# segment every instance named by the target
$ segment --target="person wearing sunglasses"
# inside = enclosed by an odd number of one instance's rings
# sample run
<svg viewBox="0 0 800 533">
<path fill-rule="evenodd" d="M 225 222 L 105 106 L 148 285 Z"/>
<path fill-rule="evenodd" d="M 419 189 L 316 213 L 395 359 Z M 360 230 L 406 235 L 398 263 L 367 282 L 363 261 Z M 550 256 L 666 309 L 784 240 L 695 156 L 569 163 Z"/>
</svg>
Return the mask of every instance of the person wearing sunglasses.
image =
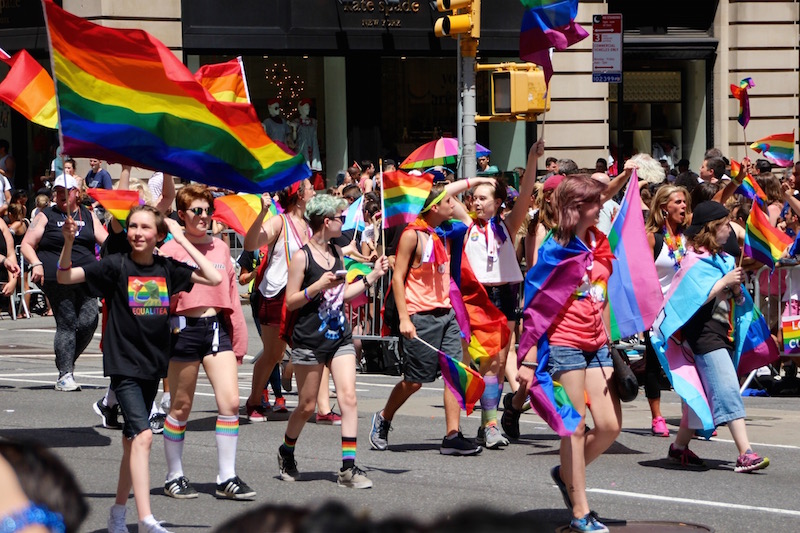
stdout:
<svg viewBox="0 0 800 533">
<path fill-rule="evenodd" d="M 218 472 L 215 495 L 219 498 L 240 500 L 253 498 L 256 493 L 236 475 L 235 464 L 239 424 L 239 399 L 237 361 L 241 361 L 247 349 L 247 329 L 239 298 L 237 280 L 230 258 L 230 248 L 221 240 L 209 235 L 214 197 L 205 185 L 193 184 L 182 188 L 177 196 L 178 215 L 185 225 L 185 236 L 223 275 L 223 283 L 216 286 L 196 285 L 191 291 L 179 293 L 173 300 L 171 307 L 172 348 L 168 376 L 171 392 L 171 405 L 164 424 L 164 447 L 168 470 L 164 487 L 164 494 L 179 499 L 197 498 L 198 494 L 183 473 L 182 456 L 186 426 L 191 410 L 201 363 L 212 386 L 218 408 L 216 424 L 216 440 L 218 455 Z M 173 240 L 163 245 L 161 249 L 162 254 L 187 263 L 191 260 L 187 252 Z"/>
</svg>

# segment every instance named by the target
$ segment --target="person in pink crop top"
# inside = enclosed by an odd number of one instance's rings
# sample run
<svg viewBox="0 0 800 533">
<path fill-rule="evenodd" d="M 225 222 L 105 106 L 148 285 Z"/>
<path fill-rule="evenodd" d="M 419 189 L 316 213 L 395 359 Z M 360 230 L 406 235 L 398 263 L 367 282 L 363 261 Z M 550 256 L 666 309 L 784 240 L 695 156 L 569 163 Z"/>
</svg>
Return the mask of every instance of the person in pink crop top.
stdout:
<svg viewBox="0 0 800 533">
<path fill-rule="evenodd" d="M 239 425 L 239 399 L 237 359 L 243 357 L 247 350 L 247 329 L 239 298 L 237 284 L 228 246 L 219 239 L 208 235 L 213 211 L 213 196 L 206 185 L 192 184 L 182 188 L 178 194 L 176 204 L 179 216 L 185 225 L 185 237 L 222 273 L 224 282 L 215 287 L 195 286 L 191 291 L 178 293 L 171 303 L 172 350 L 168 373 L 172 396 L 171 406 L 164 425 L 164 448 L 168 470 L 163 494 L 179 499 L 197 498 L 199 494 L 190 484 L 183 471 L 182 456 L 186 427 L 191 410 L 201 362 L 212 386 L 218 408 L 216 424 L 216 440 L 218 455 L 218 475 L 216 481 L 216 497 L 239 500 L 254 498 L 255 492 L 235 474 L 235 462 Z M 191 261 L 191 257 L 171 240 L 161 247 L 161 254 L 180 260 Z"/>
</svg>

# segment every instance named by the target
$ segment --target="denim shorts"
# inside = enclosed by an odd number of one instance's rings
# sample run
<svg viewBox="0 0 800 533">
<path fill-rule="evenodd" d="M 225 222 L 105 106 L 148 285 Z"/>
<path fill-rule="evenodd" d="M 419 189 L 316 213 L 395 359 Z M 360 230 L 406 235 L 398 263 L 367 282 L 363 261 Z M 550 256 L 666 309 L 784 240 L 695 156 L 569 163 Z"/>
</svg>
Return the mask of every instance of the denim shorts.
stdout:
<svg viewBox="0 0 800 533">
<path fill-rule="evenodd" d="M 501 285 L 483 285 L 486 291 L 490 301 L 496 307 L 504 314 L 508 321 L 516 321 L 517 315 L 518 291 L 509 283 Z"/>
<path fill-rule="evenodd" d="M 149 418 L 153 402 L 157 394 L 160 380 L 142 379 L 116 375 L 111 375 L 111 388 L 116 395 L 124 420 L 123 433 L 128 439 L 132 439 L 145 430 L 150 430 Z"/>
<path fill-rule="evenodd" d="M 604 345 L 595 351 L 585 351 L 573 347 L 555 346 L 551 345 L 548 364 L 548 371 L 553 378 L 560 373 L 568 371 L 602 367 L 613 368 L 613 363 L 607 346 Z"/>
<path fill-rule="evenodd" d="M 695 356 L 695 365 L 705 392 L 711 407 L 714 424 L 717 425 L 745 417 L 745 409 L 739 390 L 739 381 L 728 349 L 722 348 L 705 354 Z"/>
</svg>

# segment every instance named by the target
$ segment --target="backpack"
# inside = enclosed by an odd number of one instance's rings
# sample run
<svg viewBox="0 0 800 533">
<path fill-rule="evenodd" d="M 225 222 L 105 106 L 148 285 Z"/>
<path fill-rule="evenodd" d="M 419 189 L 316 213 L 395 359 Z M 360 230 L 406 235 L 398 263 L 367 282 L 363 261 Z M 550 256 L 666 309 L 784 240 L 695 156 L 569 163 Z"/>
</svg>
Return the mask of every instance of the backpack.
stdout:
<svg viewBox="0 0 800 533">
<path fill-rule="evenodd" d="M 383 304 L 382 313 L 382 334 L 385 336 L 400 336 L 399 325 L 400 320 L 394 295 L 391 282 L 389 282 Z M 414 251 L 410 258 L 406 274 L 404 278 L 404 284 L 405 284 L 416 255 L 416 245 Z M 417 234 L 417 247 L 419 244 L 419 238 Z"/>
</svg>

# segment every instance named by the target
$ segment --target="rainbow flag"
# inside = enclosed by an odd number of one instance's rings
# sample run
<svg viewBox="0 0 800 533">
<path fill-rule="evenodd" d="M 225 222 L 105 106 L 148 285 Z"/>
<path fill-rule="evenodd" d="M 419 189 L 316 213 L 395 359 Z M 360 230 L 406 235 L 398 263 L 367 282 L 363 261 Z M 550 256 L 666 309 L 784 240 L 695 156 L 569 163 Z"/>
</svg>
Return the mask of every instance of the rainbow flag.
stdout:
<svg viewBox="0 0 800 533">
<path fill-rule="evenodd" d="M 10 71 L 0 85 L 0 99 L 19 112 L 29 120 L 41 126 L 53 129 L 58 129 L 58 119 L 54 84 L 52 79 L 45 69 L 26 51 L 22 50 L 10 57 L 4 50 L 0 49 L 0 59 L 10 67 Z"/>
<path fill-rule="evenodd" d="M 243 103 L 250 103 L 250 97 L 246 81 L 242 57 L 240 56 L 232 60 L 224 63 L 204 65 L 194 75 L 196 80 L 211 93 L 215 99 L 222 102 Z"/>
<path fill-rule="evenodd" d="M 382 173 L 381 199 L 383 218 L 383 227 L 387 228 L 413 222 L 419 214 L 432 188 L 433 178 L 432 174 L 423 174 L 419 175 L 405 172 L 401 170 Z"/>
<path fill-rule="evenodd" d="M 462 409 L 466 411 L 467 417 L 471 414 L 474 408 L 475 403 L 479 400 L 485 389 L 485 385 L 483 379 L 480 374 L 460 361 L 446 354 L 440 350 L 436 350 L 438 355 L 439 363 L 443 379 L 446 385 L 454 395 Z"/>
<path fill-rule="evenodd" d="M 527 9 L 524 14 L 521 25 L 519 46 L 520 50 L 520 58 L 525 61 L 531 61 L 539 65 L 544 69 L 546 80 L 548 84 L 553 72 L 550 56 L 550 49 L 563 50 L 587 37 L 588 33 L 579 25 L 574 22 L 578 9 L 578 0 L 521 0 Z"/>
<path fill-rule="evenodd" d="M 782 326 L 784 346 L 784 354 L 793 354 L 800 353 L 800 316 L 790 316 L 782 318 Z"/>
<path fill-rule="evenodd" d="M 138 191 L 132 190 L 108 190 L 100 188 L 88 188 L 87 193 L 90 197 L 98 202 L 119 222 L 124 225 L 131 208 L 143 203 L 140 199 Z"/>
<path fill-rule="evenodd" d="M 766 195 L 753 177 L 747 174 L 740 185 L 736 190 L 736 193 L 740 194 L 758 203 L 765 203 L 767 199 Z"/>
<path fill-rule="evenodd" d="M 793 243 L 793 239 L 783 232 L 772 226 L 764 213 L 758 206 L 754 205 L 747 219 L 745 228 L 744 253 L 762 263 L 769 266 L 774 270 L 775 265 Z"/>
<path fill-rule="evenodd" d="M 225 224 L 230 228 L 241 235 L 245 235 L 254 222 L 261 210 L 261 199 L 259 194 L 246 194 L 226 195 L 214 199 L 214 213 L 211 218 Z M 278 203 L 274 202 L 270 205 L 268 216 L 264 218 L 266 219 L 284 212 Z"/>
<path fill-rule="evenodd" d="M 737 162 L 735 160 L 731 160 L 730 163 L 730 176 L 733 180 L 734 179 L 738 177 L 741 171 L 741 165 Z"/>
<path fill-rule="evenodd" d="M 252 105 L 218 102 L 197 81 L 183 63 L 161 42 L 141 30 L 120 30 L 99 26 L 65 11 L 50 1 L 44 1 L 59 110 L 59 118 L 64 152 L 74 156 L 92 157 L 153 169 L 181 177 L 238 191 L 256 193 L 284 188 L 311 175 L 302 155 L 295 155 L 268 138 Z"/>
<path fill-rule="evenodd" d="M 372 272 L 372 268 L 368 265 L 357 261 L 349 256 L 344 256 L 344 267 L 347 271 L 346 280 L 347 284 L 355 282 L 362 278 L 365 278 L 368 274 Z M 362 293 L 348 302 L 352 308 L 360 307 L 368 302 L 368 298 L 366 293 Z"/>
<path fill-rule="evenodd" d="M 755 85 L 752 79 L 749 77 L 742 80 L 738 86 L 733 84 L 730 85 L 730 89 L 733 96 L 735 98 L 739 101 L 739 112 L 738 121 L 743 128 L 746 128 L 750 119 L 750 111 L 748 89 L 753 88 Z"/>
<path fill-rule="evenodd" d="M 751 149 L 761 154 L 775 164 L 781 167 L 787 167 L 792 166 L 794 158 L 794 130 L 790 133 L 776 134 L 766 137 L 755 142 L 750 145 Z"/>
<path fill-rule="evenodd" d="M 641 208 L 641 200 L 637 176 L 635 169 L 618 213 L 613 222 L 608 238 L 611 249 L 616 259 L 612 260 L 613 270 L 608 282 L 609 332 L 612 342 L 649 330 L 660 309 L 663 298 L 659 278 L 654 265 L 642 260 L 650 251 Z"/>
</svg>

